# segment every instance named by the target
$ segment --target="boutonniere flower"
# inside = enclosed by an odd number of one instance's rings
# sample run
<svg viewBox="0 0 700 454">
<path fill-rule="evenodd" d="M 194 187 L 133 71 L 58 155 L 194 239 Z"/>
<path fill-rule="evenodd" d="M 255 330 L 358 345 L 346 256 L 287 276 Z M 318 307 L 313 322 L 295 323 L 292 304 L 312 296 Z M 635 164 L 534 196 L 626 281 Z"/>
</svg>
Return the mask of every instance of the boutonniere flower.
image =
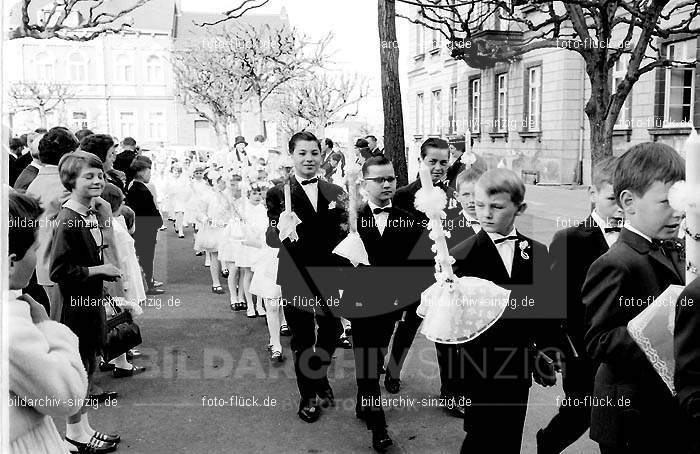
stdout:
<svg viewBox="0 0 700 454">
<path fill-rule="evenodd" d="M 524 260 L 529 260 L 529 254 L 527 254 L 526 249 L 528 249 L 530 245 L 529 244 L 526 240 L 519 243 L 520 252 L 521 256 Z"/>
<path fill-rule="evenodd" d="M 331 210 L 336 208 L 336 203 L 337 202 L 333 201 L 329 203 L 328 209 Z"/>
</svg>

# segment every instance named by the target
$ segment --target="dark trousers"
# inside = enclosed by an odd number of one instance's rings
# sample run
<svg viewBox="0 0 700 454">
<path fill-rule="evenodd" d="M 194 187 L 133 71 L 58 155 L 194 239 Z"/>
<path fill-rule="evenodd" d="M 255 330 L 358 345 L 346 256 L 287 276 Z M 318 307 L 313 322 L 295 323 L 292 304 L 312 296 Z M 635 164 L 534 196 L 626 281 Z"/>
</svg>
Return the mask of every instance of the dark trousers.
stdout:
<svg viewBox="0 0 700 454">
<path fill-rule="evenodd" d="M 293 353 L 295 373 L 298 387 L 303 404 L 307 403 L 316 397 L 317 393 L 330 388 L 327 376 L 327 372 L 339 337 L 343 330 L 341 321 L 338 317 L 323 314 L 319 308 L 316 314 L 309 309 L 285 305 L 283 310 L 289 327 L 291 331 L 291 349 Z M 283 301 L 293 301 L 294 295 L 285 294 L 283 286 Z"/>
<path fill-rule="evenodd" d="M 522 381 L 501 381 L 494 379 L 480 380 L 468 380 L 465 389 L 465 397 L 471 400 L 470 405 L 465 407 L 464 429 L 466 434 L 460 453 L 465 454 L 484 454 L 488 453 L 509 454 L 520 454 L 523 429 L 526 415 L 529 390 L 529 383 Z"/>
<path fill-rule="evenodd" d="M 591 414 L 591 406 L 585 404 L 587 396 L 592 396 L 596 369 L 593 363 L 586 359 L 570 359 L 565 362 L 562 370 L 563 380 L 563 387 L 567 404 L 560 406 L 558 412 L 540 434 L 539 444 L 549 452 L 560 452 L 580 438 L 590 426 Z"/>
<path fill-rule="evenodd" d="M 400 378 L 401 370 L 422 320 L 416 313 L 417 303 L 407 307 L 404 313 L 404 318 L 398 322 L 394 333 L 392 345 L 387 366 L 387 374 L 394 378 Z"/>
<path fill-rule="evenodd" d="M 136 253 L 138 257 L 139 263 L 144 273 L 146 280 L 147 287 L 152 287 L 155 251 L 157 238 L 157 231 L 151 232 L 150 231 L 139 233 L 138 230 L 134 236 L 134 245 Z M 138 229 L 138 224 L 136 228 Z"/>
<path fill-rule="evenodd" d="M 457 344 L 447 344 L 435 343 L 436 351 L 441 383 L 440 392 L 441 396 L 446 397 L 458 397 L 462 395 L 461 385 L 464 375 L 464 363 L 461 353 L 461 346 Z"/>
<path fill-rule="evenodd" d="M 386 427 L 386 421 L 382 406 L 378 403 L 381 398 L 380 381 L 380 374 L 388 348 L 396 319 L 396 315 L 390 314 L 379 315 L 379 316 L 356 319 L 351 319 L 355 367 L 356 371 L 357 395 L 356 411 L 363 413 L 369 429 Z"/>
<path fill-rule="evenodd" d="M 43 306 L 46 310 L 47 314 L 51 314 L 51 310 L 48 296 L 42 285 L 39 286 L 36 275 L 35 271 L 32 275 L 28 284 L 21 292 L 30 296 L 36 301 Z"/>
</svg>

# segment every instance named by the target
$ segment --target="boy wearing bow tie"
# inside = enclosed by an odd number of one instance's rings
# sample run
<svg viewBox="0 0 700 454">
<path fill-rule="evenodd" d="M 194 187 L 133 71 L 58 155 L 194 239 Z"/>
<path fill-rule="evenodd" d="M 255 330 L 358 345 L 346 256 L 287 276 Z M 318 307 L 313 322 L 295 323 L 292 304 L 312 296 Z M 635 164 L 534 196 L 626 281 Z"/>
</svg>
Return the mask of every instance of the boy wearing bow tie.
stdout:
<svg viewBox="0 0 700 454">
<path fill-rule="evenodd" d="M 462 393 L 472 404 L 465 408 L 464 421 L 465 438 L 461 453 L 480 453 L 519 454 L 529 392 L 533 377 L 545 387 L 554 384 L 554 370 L 538 356 L 539 362 L 533 361 L 533 350 L 548 348 L 546 319 L 554 318 L 546 289 L 551 283 L 549 276 L 549 256 L 545 246 L 519 233 L 514 226 L 515 219 L 525 211 L 525 187 L 521 179 L 512 171 L 505 169 L 494 169 L 484 173 L 475 185 L 475 208 L 482 230 L 450 250 L 455 260 L 454 271 L 457 276 L 471 276 L 489 280 L 511 291 L 509 304 L 502 316 L 482 334 L 463 345 L 461 351 Z"/>
<path fill-rule="evenodd" d="M 623 213 L 615 198 L 612 181 L 616 159 L 608 158 L 595 165 L 591 190 L 592 214 L 577 225 L 556 232 L 549 249 L 552 260 L 553 283 L 556 287 L 556 302 L 566 307 L 566 317 L 561 326 L 560 348 L 563 353 L 563 366 L 562 370 L 563 386 L 566 396 L 566 402 L 573 401 L 581 402 L 581 405 L 562 405 L 547 427 L 537 433 L 537 443 L 540 450 L 546 453 L 559 453 L 583 435 L 590 425 L 590 396 L 593 390 L 593 383 L 597 367 L 587 355 L 583 338 L 586 329 L 583 303 L 581 299 L 581 288 L 591 264 L 608 250 L 618 238 L 621 227 Z"/>
<path fill-rule="evenodd" d="M 267 191 L 266 201 L 269 225 L 266 235 L 266 242 L 271 247 L 280 249 L 277 282 L 283 292 L 281 302 L 292 336 L 291 341 L 295 370 L 300 396 L 298 415 L 302 420 L 310 423 L 316 421 L 320 415 L 319 403 L 325 407 L 334 404 L 334 396 L 327 377 L 327 371 L 339 337 L 343 330 L 340 319 L 332 313 L 326 303 L 329 297 L 337 297 L 338 291 L 335 268 L 345 264 L 344 260 L 333 254 L 333 250 L 347 234 L 347 196 L 341 187 L 319 179 L 317 175 L 321 162 L 321 148 L 319 140 L 310 132 L 299 132 L 292 136 L 289 143 L 289 150 L 294 164 L 292 175 L 288 177 L 291 196 L 291 209 L 302 222 L 296 228 L 298 239 L 292 241 L 289 237 L 280 242 L 278 223 L 284 208 L 284 182 Z"/>
<path fill-rule="evenodd" d="M 670 285 L 684 285 L 684 264 L 677 250 L 666 248 L 663 241 L 676 239 L 683 214 L 670 206 L 668 199 L 669 188 L 676 182 L 685 179 L 685 162 L 674 149 L 661 143 L 642 143 L 631 148 L 618 159 L 613 176 L 614 196 L 624 213 L 625 224 L 615 245 L 591 265 L 582 288 L 582 296 L 588 328 L 584 340 L 589 356 L 599 365 L 594 380 L 593 398 L 598 401 L 613 400 L 613 405 L 592 407 L 590 437 L 600 445 L 601 453 L 657 453 L 662 452 L 689 453 L 688 430 L 678 404 L 641 349 L 628 333 L 627 324 L 641 312 Z"/>
</svg>

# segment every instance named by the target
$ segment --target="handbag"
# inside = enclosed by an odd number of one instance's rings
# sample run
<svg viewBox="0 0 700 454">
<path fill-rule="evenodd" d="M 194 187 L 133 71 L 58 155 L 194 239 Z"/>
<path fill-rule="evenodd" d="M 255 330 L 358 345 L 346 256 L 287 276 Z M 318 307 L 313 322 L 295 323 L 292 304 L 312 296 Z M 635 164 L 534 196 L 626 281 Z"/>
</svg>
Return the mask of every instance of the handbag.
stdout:
<svg viewBox="0 0 700 454">
<path fill-rule="evenodd" d="M 142 339 L 139 326 L 133 320 L 130 312 L 119 307 L 110 300 L 115 315 L 106 321 L 107 335 L 107 339 L 103 351 L 103 355 L 108 362 L 142 343 Z"/>
</svg>

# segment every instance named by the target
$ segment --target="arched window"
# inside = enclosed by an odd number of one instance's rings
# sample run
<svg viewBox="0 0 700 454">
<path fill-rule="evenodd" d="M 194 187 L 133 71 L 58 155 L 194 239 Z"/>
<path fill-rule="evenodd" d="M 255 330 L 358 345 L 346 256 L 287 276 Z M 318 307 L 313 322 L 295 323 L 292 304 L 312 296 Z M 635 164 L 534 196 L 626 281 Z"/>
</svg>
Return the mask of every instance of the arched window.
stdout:
<svg viewBox="0 0 700 454">
<path fill-rule="evenodd" d="M 70 80 L 74 82 L 84 82 L 87 77 L 87 67 L 86 62 L 82 55 L 78 53 L 72 53 L 69 57 Z"/>
<path fill-rule="evenodd" d="M 158 83 L 163 82 L 163 76 L 164 74 L 162 62 L 160 58 L 156 56 L 150 56 L 147 60 L 147 82 L 152 83 Z"/>
<path fill-rule="evenodd" d="M 47 53 L 43 52 L 36 56 L 36 79 L 39 80 L 53 81 L 55 78 L 54 64 L 52 59 Z"/>
<path fill-rule="evenodd" d="M 116 77 L 117 81 L 124 82 L 134 82 L 134 69 L 132 61 L 128 56 L 122 54 L 117 57 L 116 66 Z"/>
</svg>

